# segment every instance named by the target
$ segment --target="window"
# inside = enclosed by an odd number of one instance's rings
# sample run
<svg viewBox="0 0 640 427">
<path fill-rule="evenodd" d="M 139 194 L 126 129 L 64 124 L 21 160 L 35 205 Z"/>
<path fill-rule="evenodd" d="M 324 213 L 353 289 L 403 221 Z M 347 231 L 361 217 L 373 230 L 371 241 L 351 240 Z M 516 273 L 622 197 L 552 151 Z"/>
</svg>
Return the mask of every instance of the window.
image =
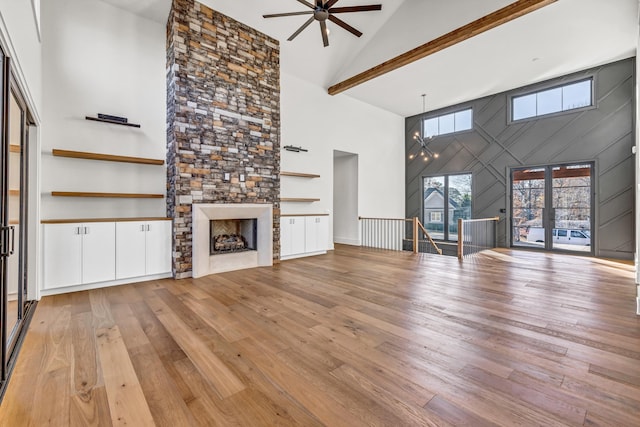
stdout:
<svg viewBox="0 0 640 427">
<path fill-rule="evenodd" d="M 473 127 L 473 119 L 472 108 L 429 118 L 424 120 L 424 137 L 430 138 L 431 137 L 469 130 Z"/>
<path fill-rule="evenodd" d="M 558 231 L 558 237 L 567 237 L 567 230 L 561 229 L 559 230 Z"/>
<path fill-rule="evenodd" d="M 571 231 L 571 237 L 576 238 L 586 238 L 586 237 L 582 232 L 578 231 Z"/>
<path fill-rule="evenodd" d="M 424 177 L 423 182 L 424 201 L 423 206 L 423 224 L 433 239 L 457 241 L 458 235 L 457 223 L 459 219 L 470 219 L 472 214 L 472 175 L 471 173 Z"/>
<path fill-rule="evenodd" d="M 564 111 L 568 111 L 593 105 L 593 78 L 574 82 L 560 86 L 514 97 L 512 99 L 512 120 L 515 121 Z"/>
</svg>

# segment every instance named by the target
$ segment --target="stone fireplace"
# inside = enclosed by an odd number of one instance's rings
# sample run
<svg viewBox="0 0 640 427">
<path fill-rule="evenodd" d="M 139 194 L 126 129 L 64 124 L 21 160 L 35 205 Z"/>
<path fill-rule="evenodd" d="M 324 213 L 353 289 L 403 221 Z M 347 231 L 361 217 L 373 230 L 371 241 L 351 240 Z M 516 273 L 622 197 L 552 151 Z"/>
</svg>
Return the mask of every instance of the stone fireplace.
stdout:
<svg viewBox="0 0 640 427">
<path fill-rule="evenodd" d="M 279 42 L 194 0 L 173 0 L 167 28 L 167 215 L 174 219 L 173 240 L 173 265 L 175 278 L 183 278 L 254 266 L 270 265 L 278 259 L 280 240 L 280 99 Z M 256 218 L 256 251 L 230 250 L 249 243 L 230 233 L 219 241 L 220 254 L 211 255 L 211 220 L 248 219 Z M 251 205 L 260 211 L 248 216 Z M 222 215 L 216 209 L 222 206 L 230 206 L 224 210 Z M 238 214 L 228 211 L 238 207 Z M 270 218 L 265 219 L 267 206 Z"/>
</svg>

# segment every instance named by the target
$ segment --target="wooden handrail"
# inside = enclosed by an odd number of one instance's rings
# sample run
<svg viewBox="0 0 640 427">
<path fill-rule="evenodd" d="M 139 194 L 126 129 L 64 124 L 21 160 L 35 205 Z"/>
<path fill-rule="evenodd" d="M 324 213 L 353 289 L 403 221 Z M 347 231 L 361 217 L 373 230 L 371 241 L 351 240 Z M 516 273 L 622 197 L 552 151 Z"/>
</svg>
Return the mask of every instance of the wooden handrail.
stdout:
<svg viewBox="0 0 640 427">
<path fill-rule="evenodd" d="M 500 217 L 491 217 L 489 218 L 470 219 L 459 219 L 459 221 L 461 220 L 465 222 L 472 222 L 491 221 L 499 221 L 500 219 Z"/>
<path fill-rule="evenodd" d="M 427 238 L 428 240 L 434 248 L 435 248 L 439 255 L 442 255 L 442 251 L 433 240 L 430 235 L 418 219 L 418 224 Z"/>
</svg>

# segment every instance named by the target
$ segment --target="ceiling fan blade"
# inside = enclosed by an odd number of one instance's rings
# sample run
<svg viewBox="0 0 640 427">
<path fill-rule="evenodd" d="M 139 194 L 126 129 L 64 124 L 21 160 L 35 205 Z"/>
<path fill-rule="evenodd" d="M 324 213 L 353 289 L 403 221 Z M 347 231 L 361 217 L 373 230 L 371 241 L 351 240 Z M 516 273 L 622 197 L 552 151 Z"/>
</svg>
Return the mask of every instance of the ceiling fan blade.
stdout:
<svg viewBox="0 0 640 427">
<path fill-rule="evenodd" d="M 325 5 L 325 6 L 328 10 L 330 8 L 340 0 L 329 0 Z"/>
<path fill-rule="evenodd" d="M 332 22 L 339 26 L 348 31 L 357 37 L 360 37 L 363 33 L 359 31 L 342 20 L 331 15 L 330 15 L 328 19 Z"/>
<path fill-rule="evenodd" d="M 382 10 L 382 5 L 381 4 L 377 5 L 356 6 L 346 7 L 340 7 L 328 9 L 330 13 L 343 13 L 356 12 L 373 11 L 377 11 Z"/>
<path fill-rule="evenodd" d="M 329 43 L 327 30 L 326 21 L 320 21 L 320 25 L 323 41 L 324 47 L 330 46 L 329 45 Z"/>
<path fill-rule="evenodd" d="M 271 14 L 263 15 L 263 18 L 282 17 L 287 16 L 306 15 L 315 13 L 312 11 L 302 11 L 300 12 L 281 13 L 275 14 Z"/>
<path fill-rule="evenodd" d="M 313 22 L 314 22 L 315 18 L 313 16 L 308 20 L 295 32 L 286 40 L 291 41 L 296 37 L 306 28 Z"/>
<path fill-rule="evenodd" d="M 304 0 L 296 0 L 299 2 L 303 4 L 312 9 L 315 9 L 315 6 L 312 4 Z"/>
</svg>

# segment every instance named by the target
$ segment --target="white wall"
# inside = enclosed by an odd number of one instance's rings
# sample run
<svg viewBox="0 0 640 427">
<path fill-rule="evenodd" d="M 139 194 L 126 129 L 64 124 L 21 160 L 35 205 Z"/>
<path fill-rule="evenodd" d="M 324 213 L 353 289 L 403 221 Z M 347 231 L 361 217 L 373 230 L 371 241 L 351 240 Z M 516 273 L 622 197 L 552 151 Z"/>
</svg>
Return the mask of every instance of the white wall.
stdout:
<svg viewBox="0 0 640 427">
<path fill-rule="evenodd" d="M 298 153 L 282 150 L 281 171 L 287 171 L 320 174 L 320 178 L 310 179 L 290 177 L 281 177 L 281 197 L 304 197 L 319 198 L 320 202 L 308 203 L 281 203 L 281 213 L 333 213 L 333 150 L 359 154 L 358 179 L 359 183 L 358 208 L 360 216 L 403 218 L 404 214 L 404 118 L 358 101 L 345 95 L 329 96 L 324 89 L 287 74 L 281 74 L 281 146 L 291 145 L 300 146 L 310 151 Z M 330 223 L 330 247 L 333 243 L 332 217 Z"/>
<path fill-rule="evenodd" d="M 53 148 L 121 155 L 165 159 L 166 139 L 165 26 L 137 16 L 98 0 L 58 0 L 42 2 L 43 74 L 42 180 L 42 219 L 156 216 L 166 216 L 165 199 L 108 199 L 51 197 L 50 191 L 119 192 L 126 193 L 166 193 L 166 173 L 164 167 L 62 158 L 50 155 Z M 128 117 L 130 122 L 142 124 L 140 129 L 88 121 L 84 116 L 96 116 L 97 112 Z"/>
</svg>

